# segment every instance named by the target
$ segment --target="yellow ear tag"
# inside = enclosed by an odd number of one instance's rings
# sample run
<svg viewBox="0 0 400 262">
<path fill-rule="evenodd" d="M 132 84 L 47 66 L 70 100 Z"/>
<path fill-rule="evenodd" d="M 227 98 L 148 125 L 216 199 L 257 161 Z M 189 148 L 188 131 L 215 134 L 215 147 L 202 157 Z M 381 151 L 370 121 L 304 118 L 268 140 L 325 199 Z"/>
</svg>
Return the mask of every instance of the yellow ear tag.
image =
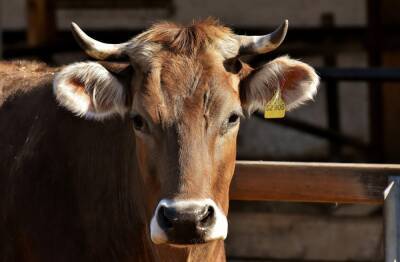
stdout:
<svg viewBox="0 0 400 262">
<path fill-rule="evenodd" d="M 280 87 L 279 89 L 278 87 L 276 92 L 272 98 L 266 105 L 264 115 L 265 118 L 283 118 L 285 115 L 286 108 L 285 103 L 282 98 L 281 96 Z"/>
</svg>

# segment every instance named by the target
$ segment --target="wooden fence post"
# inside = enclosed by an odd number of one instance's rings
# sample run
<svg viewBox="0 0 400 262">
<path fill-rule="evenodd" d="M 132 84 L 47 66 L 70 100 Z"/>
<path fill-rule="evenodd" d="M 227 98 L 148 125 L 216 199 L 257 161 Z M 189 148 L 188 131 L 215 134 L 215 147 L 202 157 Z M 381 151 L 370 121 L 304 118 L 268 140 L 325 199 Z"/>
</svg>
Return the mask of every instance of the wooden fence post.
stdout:
<svg viewBox="0 0 400 262">
<path fill-rule="evenodd" d="M 33 47 L 43 45 L 49 44 L 54 41 L 56 29 L 56 25 L 55 12 L 54 7 L 55 5 L 52 0 L 27 0 L 27 19 L 28 23 L 27 28 L 27 32 L 28 44 Z"/>
<path fill-rule="evenodd" d="M 385 262 L 400 262 L 400 176 L 389 176 L 388 179 L 389 185 L 384 193 L 384 211 L 385 233 Z"/>
<path fill-rule="evenodd" d="M 3 8 L 2 4 L 2 0 L 0 0 L 0 59 L 2 59 L 3 55 L 3 34 L 2 17 L 2 12 Z"/>
</svg>

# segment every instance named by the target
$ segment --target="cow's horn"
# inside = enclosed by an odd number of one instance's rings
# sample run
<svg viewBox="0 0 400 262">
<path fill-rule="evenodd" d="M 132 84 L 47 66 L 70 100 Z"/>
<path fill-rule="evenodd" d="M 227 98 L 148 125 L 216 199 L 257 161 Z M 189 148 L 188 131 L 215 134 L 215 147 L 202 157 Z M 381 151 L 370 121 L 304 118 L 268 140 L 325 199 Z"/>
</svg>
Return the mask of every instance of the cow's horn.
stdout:
<svg viewBox="0 0 400 262">
<path fill-rule="evenodd" d="M 269 34 L 261 36 L 250 36 L 238 35 L 238 39 L 240 43 L 239 55 L 243 55 L 260 54 L 269 52 L 275 49 L 282 43 L 285 38 L 288 28 L 288 20 L 285 20 L 275 31 Z"/>
<path fill-rule="evenodd" d="M 93 58 L 97 59 L 102 60 L 113 58 L 118 58 L 122 56 L 127 45 L 127 43 L 117 44 L 111 44 L 103 43 L 92 38 L 87 35 L 76 23 L 72 22 L 71 27 L 72 32 L 76 40 L 81 47 L 87 54 Z"/>
</svg>

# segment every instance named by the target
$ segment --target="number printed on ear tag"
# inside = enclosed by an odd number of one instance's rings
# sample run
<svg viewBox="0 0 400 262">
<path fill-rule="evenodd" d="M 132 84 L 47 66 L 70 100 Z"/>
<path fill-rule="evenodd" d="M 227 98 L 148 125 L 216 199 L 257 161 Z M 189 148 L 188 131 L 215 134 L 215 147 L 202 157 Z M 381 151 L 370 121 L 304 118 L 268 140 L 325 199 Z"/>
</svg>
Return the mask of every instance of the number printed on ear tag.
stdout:
<svg viewBox="0 0 400 262">
<path fill-rule="evenodd" d="M 286 108 L 285 103 L 282 98 L 281 96 L 280 87 L 279 89 L 278 87 L 276 92 L 272 98 L 266 105 L 264 115 L 264 117 L 268 119 L 275 118 L 282 118 L 285 116 Z"/>
</svg>

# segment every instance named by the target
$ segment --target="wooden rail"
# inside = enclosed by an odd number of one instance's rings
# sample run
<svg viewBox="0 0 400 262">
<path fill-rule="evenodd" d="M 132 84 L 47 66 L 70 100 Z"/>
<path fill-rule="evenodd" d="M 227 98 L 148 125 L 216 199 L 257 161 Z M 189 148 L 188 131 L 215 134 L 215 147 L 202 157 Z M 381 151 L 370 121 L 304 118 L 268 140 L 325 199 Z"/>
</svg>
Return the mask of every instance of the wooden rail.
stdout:
<svg viewBox="0 0 400 262">
<path fill-rule="evenodd" d="M 235 176 L 232 182 L 230 197 L 233 200 L 244 200 L 313 202 L 350 203 L 359 203 L 372 204 L 383 203 L 384 198 L 383 193 L 388 184 L 388 177 L 393 176 L 400 175 L 400 165 L 390 164 L 348 164 L 328 163 L 274 162 L 237 161 L 236 167 Z"/>
<path fill-rule="evenodd" d="M 385 262 L 399 261 L 400 257 L 400 165 L 390 164 L 353 164 L 319 163 L 263 162 L 237 161 L 235 175 L 232 182 L 230 194 L 230 200 L 258 200 L 289 201 L 346 203 L 384 204 L 385 246 Z"/>
</svg>

